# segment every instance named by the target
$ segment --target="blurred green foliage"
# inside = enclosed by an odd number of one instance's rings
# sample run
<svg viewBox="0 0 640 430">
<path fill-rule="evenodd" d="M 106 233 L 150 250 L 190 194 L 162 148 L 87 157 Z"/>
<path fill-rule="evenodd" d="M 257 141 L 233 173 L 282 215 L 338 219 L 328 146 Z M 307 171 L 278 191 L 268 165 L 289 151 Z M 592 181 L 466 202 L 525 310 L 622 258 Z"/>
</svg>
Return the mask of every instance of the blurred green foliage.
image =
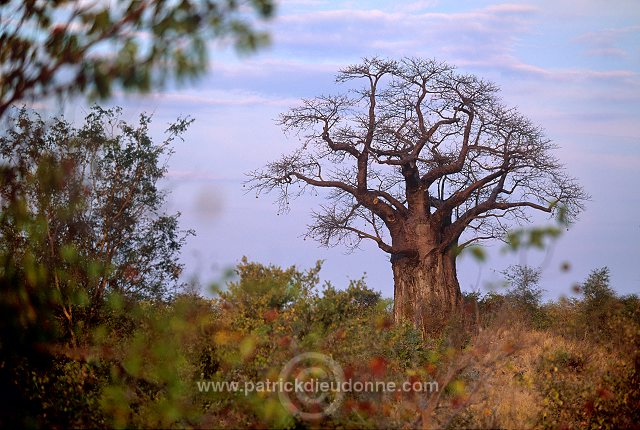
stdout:
<svg viewBox="0 0 640 430">
<path fill-rule="evenodd" d="M 88 94 L 102 98 L 110 96 L 115 89 L 146 92 L 161 86 L 170 78 L 180 81 L 201 76 L 209 67 L 208 44 L 211 40 L 232 42 L 240 51 L 253 51 L 268 42 L 268 35 L 259 24 L 273 15 L 275 6 L 273 0 L 182 0 L 178 1 L 156 0 L 125 0 L 82 2 L 73 0 L 2 0 L 0 6 L 0 117 L 16 102 L 29 99 L 39 100 L 49 95 Z"/>
</svg>

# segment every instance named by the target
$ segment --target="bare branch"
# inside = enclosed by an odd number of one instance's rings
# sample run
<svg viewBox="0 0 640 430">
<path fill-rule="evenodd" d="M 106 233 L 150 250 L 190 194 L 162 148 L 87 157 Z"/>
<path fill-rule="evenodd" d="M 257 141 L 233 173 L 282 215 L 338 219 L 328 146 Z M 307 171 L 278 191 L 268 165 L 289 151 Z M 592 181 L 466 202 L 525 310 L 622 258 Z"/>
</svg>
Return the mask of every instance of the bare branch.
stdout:
<svg viewBox="0 0 640 430">
<path fill-rule="evenodd" d="M 384 241 L 380 230 L 381 226 L 379 225 L 375 215 L 369 211 L 368 217 L 367 210 L 357 203 L 349 208 L 343 206 L 339 207 L 336 205 L 329 206 L 321 205 L 322 212 L 313 212 L 312 217 L 314 221 L 309 227 L 307 237 L 311 237 L 317 240 L 324 246 L 329 247 L 341 242 L 345 244 L 352 250 L 358 247 L 362 239 L 374 240 L 379 248 L 388 253 L 392 253 L 393 248 Z M 355 224 L 358 220 L 363 220 L 371 226 L 373 232 L 365 232 L 365 225 L 356 227 Z"/>
<path fill-rule="evenodd" d="M 457 73 L 452 66 L 432 60 L 406 58 L 400 61 L 372 58 L 341 70 L 336 79 L 338 83 L 349 83 L 351 89 L 338 96 L 324 96 L 306 101 L 279 117 L 285 132 L 296 132 L 302 145 L 296 152 L 251 174 L 251 189 L 261 192 L 277 190 L 279 204 L 286 209 L 290 198 L 310 188 L 326 189 L 329 202 L 322 214 L 314 214 L 315 223 L 310 234 L 328 246 L 341 242 L 357 245 L 361 239 L 374 240 L 383 250 L 400 249 L 417 255 L 430 249 L 446 249 L 457 242 L 465 231 L 470 233 L 463 244 L 504 236 L 510 226 L 527 220 L 527 212 L 532 210 L 553 213 L 560 206 L 567 208 L 570 220 L 583 209 L 583 201 L 589 197 L 572 178 L 568 177 L 553 154 L 555 147 L 538 127 L 516 110 L 502 105 L 496 85 L 473 76 Z M 352 89 L 355 82 L 362 82 L 361 89 Z M 391 238 L 391 246 L 383 239 L 386 234 Z"/>
</svg>

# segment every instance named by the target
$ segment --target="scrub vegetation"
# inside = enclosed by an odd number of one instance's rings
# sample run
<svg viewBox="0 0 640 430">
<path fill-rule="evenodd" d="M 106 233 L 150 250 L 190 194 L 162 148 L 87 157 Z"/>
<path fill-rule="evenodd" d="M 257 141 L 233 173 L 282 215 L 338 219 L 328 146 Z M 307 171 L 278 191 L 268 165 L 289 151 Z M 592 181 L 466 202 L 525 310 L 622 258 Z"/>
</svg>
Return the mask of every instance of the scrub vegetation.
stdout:
<svg viewBox="0 0 640 430">
<path fill-rule="evenodd" d="M 205 297 L 179 282 L 179 252 L 189 231 L 180 229 L 177 215 L 162 212 L 163 193 L 156 188 L 172 144 L 190 123 L 181 119 L 168 127 L 166 142 L 155 143 L 146 135 L 150 118 L 143 115 L 135 126 L 122 121 L 118 110 L 93 109 L 79 129 L 60 119 L 48 123 L 26 110 L 15 110 L 10 131 L 0 139 L 2 153 L 0 270 L 1 296 L 0 382 L 3 390 L 0 423 L 3 427 L 54 428 L 83 427 L 232 428 L 634 428 L 640 417 L 640 298 L 616 295 L 607 267 L 595 269 L 575 290 L 574 298 L 542 303 L 537 268 L 516 265 L 504 272 L 507 289 L 486 294 L 463 294 L 463 311 L 437 333 L 427 335 L 409 323 L 394 323 L 393 302 L 368 288 L 364 279 L 337 286 L 320 282 L 321 262 L 311 269 L 285 268 L 244 260 Z M 261 381 L 277 381 L 292 358 L 307 352 L 321 353 L 338 365 L 347 381 L 409 383 L 407 391 L 354 391 L 344 393 L 333 412 L 309 420 L 300 415 L 301 402 L 288 407 L 277 390 L 255 389 Z M 212 390 L 213 383 L 238 383 L 239 389 Z M 415 387 L 435 381 L 437 389 L 426 392 Z M 323 411 L 321 401 L 313 404 L 310 412 Z"/>
</svg>

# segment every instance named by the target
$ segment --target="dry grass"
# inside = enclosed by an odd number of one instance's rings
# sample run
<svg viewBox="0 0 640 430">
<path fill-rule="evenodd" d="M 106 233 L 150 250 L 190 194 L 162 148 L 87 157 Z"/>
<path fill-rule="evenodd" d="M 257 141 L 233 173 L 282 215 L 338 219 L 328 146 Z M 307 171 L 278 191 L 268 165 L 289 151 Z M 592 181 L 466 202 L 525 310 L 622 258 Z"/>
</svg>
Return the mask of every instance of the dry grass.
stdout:
<svg viewBox="0 0 640 430">
<path fill-rule="evenodd" d="M 608 408 L 617 409 L 617 403 L 627 402 L 627 398 L 618 389 L 626 384 L 622 373 L 634 370 L 629 354 L 630 349 L 617 349 L 594 343 L 591 339 L 564 336 L 553 331 L 533 329 L 521 316 L 509 311 L 504 311 L 494 316 L 490 325 L 473 337 L 468 347 L 456 354 L 439 378 L 442 388 L 455 382 L 464 384 L 464 393 L 452 395 L 440 394 L 422 414 L 421 425 L 425 428 L 560 428 L 586 427 L 601 428 L 611 425 L 594 425 L 594 420 L 602 422 L 601 416 L 609 414 Z M 621 375 L 617 380 L 611 375 Z"/>
</svg>

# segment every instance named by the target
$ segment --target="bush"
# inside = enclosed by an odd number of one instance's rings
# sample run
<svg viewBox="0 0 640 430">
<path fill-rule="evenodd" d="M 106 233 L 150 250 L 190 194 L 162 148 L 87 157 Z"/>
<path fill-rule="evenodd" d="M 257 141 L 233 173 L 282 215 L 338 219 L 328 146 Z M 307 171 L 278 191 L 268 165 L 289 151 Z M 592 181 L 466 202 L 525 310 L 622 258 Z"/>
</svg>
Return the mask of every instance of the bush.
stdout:
<svg viewBox="0 0 640 430">
<path fill-rule="evenodd" d="M 47 344 L 38 356 L 15 357 L 11 369 L 0 367 L 0 378 L 11 391 L 7 405 L 22 412 L 20 420 L 6 414 L 1 416 L 3 426 L 41 427 L 156 428 L 214 427 L 219 428 L 388 428 L 419 427 L 458 428 L 477 427 L 602 428 L 633 427 L 639 418 L 640 304 L 637 297 L 611 298 L 607 337 L 590 337 L 584 312 L 586 300 L 565 300 L 538 306 L 551 320 L 545 329 L 533 326 L 533 315 L 519 311 L 512 297 L 495 294 L 467 296 L 467 302 L 477 302 L 482 323 L 479 328 L 450 325 L 451 332 L 436 339 L 426 339 L 410 325 L 393 325 L 391 304 L 359 279 L 340 289 L 328 284 L 320 288 L 320 265 L 304 271 L 242 260 L 236 270 L 239 278 L 229 281 L 213 300 L 190 293 L 179 294 L 169 301 L 142 300 L 111 293 L 83 348 Z M 347 380 L 354 382 L 438 382 L 438 391 L 430 392 L 347 392 L 334 414 L 313 420 L 303 420 L 283 404 L 277 390 L 250 391 L 212 390 L 210 384 L 254 384 L 277 380 L 292 358 L 307 352 L 320 353 L 339 364 Z M 304 366 L 294 371 L 325 378 L 328 370 L 303 361 Z"/>
</svg>

